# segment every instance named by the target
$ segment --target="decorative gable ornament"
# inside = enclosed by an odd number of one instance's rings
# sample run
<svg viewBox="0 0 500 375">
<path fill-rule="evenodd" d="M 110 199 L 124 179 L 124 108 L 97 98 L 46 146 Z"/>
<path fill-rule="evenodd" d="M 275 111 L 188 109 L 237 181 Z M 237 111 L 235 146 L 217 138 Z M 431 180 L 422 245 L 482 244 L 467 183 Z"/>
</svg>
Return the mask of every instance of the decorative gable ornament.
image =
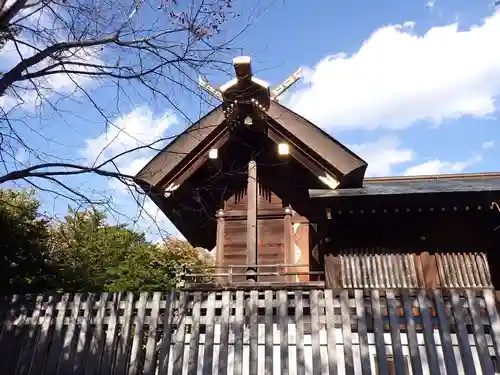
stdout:
<svg viewBox="0 0 500 375">
<path fill-rule="evenodd" d="M 263 132 L 267 134 L 267 124 L 266 113 L 269 109 L 271 100 L 277 101 L 278 97 L 296 82 L 300 79 L 302 70 L 299 69 L 289 77 L 271 93 L 269 83 L 265 81 L 253 76 L 250 56 L 240 56 L 233 59 L 233 64 L 236 77 L 217 89 L 201 78 L 199 79 L 200 85 L 203 89 L 218 99 L 222 101 L 222 106 L 227 125 L 231 132 L 246 126 L 251 127 L 255 130 Z"/>
</svg>

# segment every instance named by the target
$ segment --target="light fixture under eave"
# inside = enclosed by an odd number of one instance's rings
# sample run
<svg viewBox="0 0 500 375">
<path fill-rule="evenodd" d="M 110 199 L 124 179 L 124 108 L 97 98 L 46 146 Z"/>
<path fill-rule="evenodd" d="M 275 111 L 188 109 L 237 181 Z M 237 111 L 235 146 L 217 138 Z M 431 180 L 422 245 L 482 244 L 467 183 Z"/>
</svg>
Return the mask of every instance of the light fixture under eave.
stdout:
<svg viewBox="0 0 500 375">
<path fill-rule="evenodd" d="M 327 173 L 326 172 L 324 176 L 319 176 L 319 179 L 324 183 L 330 188 L 332 189 L 336 189 L 340 183 L 339 181 Z"/>
<path fill-rule="evenodd" d="M 218 149 L 216 148 L 212 148 L 214 149 L 210 149 L 209 154 L 210 155 L 208 155 L 210 159 L 217 159 L 218 157 Z"/>
<path fill-rule="evenodd" d="M 167 199 L 168 198 L 171 196 L 172 192 L 176 190 L 180 185 L 178 184 L 172 183 L 167 187 L 165 189 L 164 195 Z"/>
<path fill-rule="evenodd" d="M 286 143 L 279 143 L 278 146 L 278 151 L 279 155 L 288 155 L 289 153 L 289 145 Z"/>
</svg>

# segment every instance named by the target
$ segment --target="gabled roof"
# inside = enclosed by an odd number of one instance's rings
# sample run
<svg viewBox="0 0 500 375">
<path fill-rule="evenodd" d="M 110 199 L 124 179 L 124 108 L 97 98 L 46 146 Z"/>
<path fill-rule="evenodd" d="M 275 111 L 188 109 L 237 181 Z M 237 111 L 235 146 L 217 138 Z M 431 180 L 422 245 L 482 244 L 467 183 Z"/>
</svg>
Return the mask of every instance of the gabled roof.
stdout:
<svg viewBox="0 0 500 375">
<path fill-rule="evenodd" d="M 218 185 L 213 187 L 213 192 L 203 197 L 204 203 L 197 202 L 193 195 L 195 190 L 205 183 L 201 177 L 207 174 L 203 171 L 209 163 L 208 154 L 211 148 L 223 149 L 234 137 L 227 126 L 222 106 L 218 106 L 181 134 L 152 159 L 135 177 L 136 182 L 146 191 L 158 206 L 192 245 L 212 248 L 215 243 L 215 214 L 218 207 L 217 199 L 228 199 L 220 191 L 228 189 Z M 367 163 L 339 142 L 307 120 L 275 101 L 271 101 L 270 107 L 265 114 L 268 142 L 278 143 L 285 142 L 290 145 L 290 157 L 295 160 L 293 166 L 300 166 L 315 176 L 314 183 L 306 182 L 308 186 L 301 194 L 304 200 L 308 200 L 307 188 L 320 188 L 325 185 L 320 181 L 332 177 L 338 188 L 361 188 Z M 272 173 L 266 173 L 267 183 L 276 177 Z M 232 188 L 239 188 L 241 181 L 232 184 Z M 294 183 L 289 183 L 287 189 L 294 190 Z M 240 151 L 232 149 L 232 155 L 237 155 Z M 250 134 L 248 129 L 242 133 Z M 295 169 L 295 175 L 301 172 Z M 231 178 L 228 172 L 226 180 Z"/>
<path fill-rule="evenodd" d="M 353 152 L 318 127 L 296 113 L 273 100 L 267 113 L 271 129 L 280 136 L 292 141 L 313 163 L 327 171 L 334 172 L 340 183 L 339 187 L 361 187 L 367 163 Z M 141 184 L 145 183 L 152 187 L 157 187 L 162 184 L 167 185 L 175 179 L 189 165 L 195 162 L 208 149 L 212 148 L 216 144 L 220 146 L 227 141 L 228 131 L 224 119 L 222 105 L 217 107 L 187 129 L 170 143 L 147 164 L 136 176 L 136 180 Z"/>
</svg>

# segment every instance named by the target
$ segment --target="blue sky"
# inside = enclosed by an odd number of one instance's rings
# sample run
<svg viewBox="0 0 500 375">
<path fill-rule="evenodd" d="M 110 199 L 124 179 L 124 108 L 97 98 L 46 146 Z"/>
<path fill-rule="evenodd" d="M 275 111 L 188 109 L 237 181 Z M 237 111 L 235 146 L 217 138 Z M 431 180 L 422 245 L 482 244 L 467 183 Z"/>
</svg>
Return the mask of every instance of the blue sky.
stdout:
<svg viewBox="0 0 500 375">
<path fill-rule="evenodd" d="M 316 0 L 310 2 L 279 0 L 273 2 L 261 2 L 257 9 L 260 15 L 252 20 L 252 25 L 233 43 L 240 48 L 238 54 L 251 55 L 255 74 L 275 86 L 299 67 L 304 68 L 304 78 L 285 95 L 282 102 L 311 120 L 357 152 L 369 163 L 368 175 L 432 174 L 489 171 L 498 171 L 500 133 L 497 117 L 497 98 L 500 93 L 500 17 L 490 1 L 475 0 L 349 1 Z M 117 127 L 106 127 L 99 114 L 89 109 L 89 103 L 84 100 L 61 101 L 57 108 L 61 115 L 46 106 L 36 110 L 25 108 L 18 109 L 16 115 L 22 117 L 28 114 L 26 124 L 44 133 L 43 139 L 26 128 L 23 133 L 36 148 L 66 160 L 87 163 L 95 159 L 104 146 L 108 145 L 102 158 L 157 138 L 177 134 L 188 125 L 183 116 L 165 102 L 153 100 L 146 90 L 130 90 L 130 96 L 116 105 L 113 86 L 89 83 L 89 91 L 115 121 Z M 116 182 L 93 176 L 80 176 L 67 182 L 89 194 L 113 198 L 117 221 L 125 222 L 138 214 L 137 206 L 126 190 Z M 191 96 L 176 90 L 175 94 L 183 110 L 192 120 L 210 108 Z M 118 165 L 124 172 L 133 173 L 139 170 L 155 153 L 143 151 L 122 159 Z M 160 227 L 175 234 L 175 230 L 148 201 L 145 209 L 156 218 L 156 226 L 144 217 L 136 224 L 154 233 Z M 69 202 L 42 193 L 45 211 L 63 215 Z M 246 17 L 255 7 L 255 2 L 246 0 L 236 4 L 236 9 Z M 231 20 L 221 37 L 238 31 L 244 18 Z M 18 160 L 26 165 L 35 163 L 34 157 L 18 149 Z M 214 84 L 224 84 L 230 77 L 220 75 L 208 75 Z M 9 49 L 0 50 L 0 64 L 9 65 Z M 64 92 L 71 92 L 71 83 L 62 80 L 54 84 Z M 0 104 L 6 106 L 8 97 Z"/>
</svg>

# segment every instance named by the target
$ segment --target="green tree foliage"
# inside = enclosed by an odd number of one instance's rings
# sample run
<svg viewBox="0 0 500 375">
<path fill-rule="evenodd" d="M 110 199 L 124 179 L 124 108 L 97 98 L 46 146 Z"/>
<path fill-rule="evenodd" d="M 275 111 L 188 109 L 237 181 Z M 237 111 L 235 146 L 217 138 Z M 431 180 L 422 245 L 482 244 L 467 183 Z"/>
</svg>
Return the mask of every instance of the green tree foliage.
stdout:
<svg viewBox="0 0 500 375">
<path fill-rule="evenodd" d="M 191 268 L 208 266 L 207 261 L 198 250 L 183 241 L 170 239 L 160 244 L 149 243 L 143 234 L 121 225 L 112 225 L 108 224 L 104 213 L 93 209 L 80 212 L 71 210 L 63 222 L 55 223 L 37 217 L 39 203 L 31 191 L 2 190 L 0 194 L 2 201 L 0 208 L 0 230 L 8 235 L 2 242 L 2 247 L 4 271 L 0 277 L 1 286 L 8 286 L 13 290 L 39 290 L 46 289 L 72 291 L 120 291 L 165 290 L 176 287 L 180 283 L 183 270 Z"/>
<path fill-rule="evenodd" d="M 49 285 L 53 275 L 47 263 L 48 220 L 38 216 L 39 202 L 32 191 L 0 190 L 0 229 L 1 233 L 0 246 L 1 255 L 0 270 L 0 284 L 3 290 L 9 291 L 13 290 L 26 291 L 44 289 Z"/>
</svg>

